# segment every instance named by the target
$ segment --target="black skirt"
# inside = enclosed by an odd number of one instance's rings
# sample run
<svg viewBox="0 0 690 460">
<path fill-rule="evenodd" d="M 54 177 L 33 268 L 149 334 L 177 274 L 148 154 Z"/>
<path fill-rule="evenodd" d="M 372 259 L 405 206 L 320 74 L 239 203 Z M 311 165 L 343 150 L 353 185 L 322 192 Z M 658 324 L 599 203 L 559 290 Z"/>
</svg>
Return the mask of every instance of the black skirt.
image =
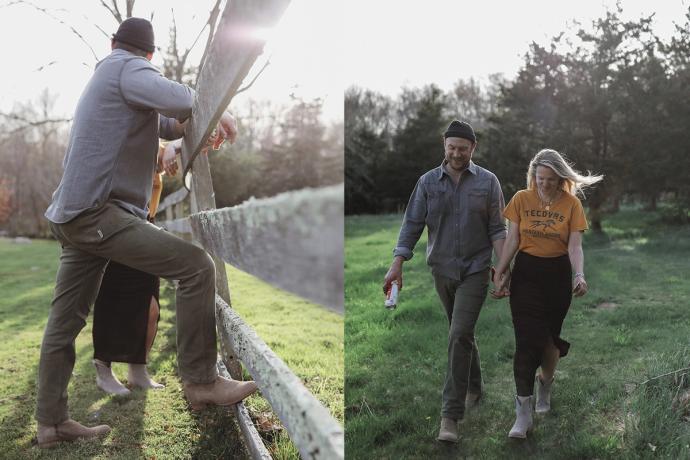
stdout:
<svg viewBox="0 0 690 460">
<path fill-rule="evenodd" d="M 518 252 L 515 261 L 510 288 L 510 303 L 513 322 L 517 342 L 526 344 L 531 347 L 542 349 L 546 347 L 550 335 L 555 346 L 559 349 L 561 357 L 566 356 L 571 345 L 560 337 L 562 325 L 572 300 L 571 280 L 572 274 L 570 261 L 568 255 L 551 258 L 536 257 L 523 252 Z"/>
<path fill-rule="evenodd" d="M 92 332 L 95 358 L 107 362 L 121 362 L 137 364 L 146 364 L 146 342 L 151 298 L 159 299 L 160 281 L 158 277 L 112 261 L 107 266 L 94 307 L 94 319 Z"/>
</svg>

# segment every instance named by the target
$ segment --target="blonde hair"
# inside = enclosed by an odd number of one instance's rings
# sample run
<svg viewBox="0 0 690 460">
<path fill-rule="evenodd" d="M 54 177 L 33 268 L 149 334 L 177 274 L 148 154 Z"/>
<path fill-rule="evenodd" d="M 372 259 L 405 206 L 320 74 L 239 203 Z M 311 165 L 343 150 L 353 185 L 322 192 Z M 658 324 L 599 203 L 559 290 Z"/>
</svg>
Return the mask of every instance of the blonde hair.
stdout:
<svg viewBox="0 0 690 460">
<path fill-rule="evenodd" d="M 527 188 L 532 190 L 536 188 L 536 170 L 538 166 L 543 166 L 552 169 L 561 179 L 561 189 L 573 195 L 579 194 L 584 198 L 584 189 L 603 180 L 604 175 L 594 175 L 590 172 L 586 175 L 582 175 L 573 169 L 572 165 L 565 160 L 561 154 L 554 150 L 550 149 L 541 149 L 530 162 L 527 174 Z"/>
</svg>

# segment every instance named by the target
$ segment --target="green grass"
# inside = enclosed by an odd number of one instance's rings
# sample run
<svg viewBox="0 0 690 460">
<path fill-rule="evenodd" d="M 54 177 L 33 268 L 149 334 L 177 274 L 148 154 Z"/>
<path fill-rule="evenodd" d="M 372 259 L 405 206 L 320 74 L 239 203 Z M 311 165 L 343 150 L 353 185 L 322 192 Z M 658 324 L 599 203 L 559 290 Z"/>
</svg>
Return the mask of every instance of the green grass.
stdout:
<svg viewBox="0 0 690 460">
<path fill-rule="evenodd" d="M 690 458 L 690 419 L 687 407 L 673 402 L 689 388 L 689 376 L 682 373 L 659 378 L 644 385 L 634 385 L 652 377 L 690 366 L 690 281 L 690 227 L 661 225 L 657 214 L 627 208 L 604 221 L 605 235 L 585 234 L 585 269 L 591 292 L 574 301 L 564 324 L 562 336 L 572 343 L 571 352 L 558 366 L 551 413 L 537 418 L 534 431 L 526 441 L 511 440 L 506 436 L 514 420 L 512 361 L 514 338 L 508 302 L 487 299 L 476 328 L 486 392 L 481 406 L 469 411 L 461 425 L 460 445 L 447 445 L 436 441 L 447 348 L 447 321 L 433 287 L 433 281 L 424 259 L 426 235 L 421 238 L 413 259 L 404 266 L 404 285 L 397 310 L 385 310 L 380 286 L 390 263 L 402 216 L 354 216 L 346 219 L 346 424 L 346 450 L 348 459 L 459 458 L 535 458 L 578 459 L 631 458 Z"/>
<path fill-rule="evenodd" d="M 121 459 L 142 458 L 172 459 L 201 458 L 245 458 L 247 454 L 240 441 L 239 429 L 227 410 L 213 409 L 196 414 L 188 410 L 177 373 L 173 299 L 174 293 L 171 285 L 164 281 L 161 296 L 161 319 L 149 369 L 156 380 L 166 385 L 165 390 L 145 392 L 138 390 L 128 397 L 105 396 L 95 385 L 95 372 L 91 364 L 92 353 L 90 320 L 76 340 L 77 360 L 69 388 L 70 413 L 73 418 L 89 425 L 108 423 L 114 429 L 105 440 L 62 444 L 58 448 L 42 451 L 34 445 L 36 429 L 33 413 L 35 406 L 35 386 L 40 343 L 49 312 L 60 248 L 55 242 L 35 240 L 30 244 L 16 244 L 0 239 L 0 409 L 0 458 L 117 458 Z M 343 419 L 343 322 L 341 317 L 273 288 L 258 280 L 235 269 L 227 268 L 234 307 L 342 423 Z M 275 459 L 294 459 L 299 457 L 282 429 L 262 431 Z M 276 422 L 264 399 L 253 395 L 247 404 L 254 418 Z M 114 364 L 115 373 L 125 381 L 126 365 Z"/>
</svg>

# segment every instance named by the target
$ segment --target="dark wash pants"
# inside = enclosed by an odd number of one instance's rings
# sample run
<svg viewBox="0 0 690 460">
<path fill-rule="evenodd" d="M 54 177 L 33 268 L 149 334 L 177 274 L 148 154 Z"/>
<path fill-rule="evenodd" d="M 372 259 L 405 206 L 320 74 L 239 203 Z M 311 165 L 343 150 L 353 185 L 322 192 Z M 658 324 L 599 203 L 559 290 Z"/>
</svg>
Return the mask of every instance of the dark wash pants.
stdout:
<svg viewBox="0 0 690 460">
<path fill-rule="evenodd" d="M 67 401 L 67 388 L 75 361 L 75 338 L 86 323 L 86 319 L 97 295 L 105 267 L 110 260 L 168 279 L 179 280 L 176 303 L 177 343 L 179 373 L 183 382 L 208 383 L 216 378 L 215 279 L 215 267 L 211 258 L 205 251 L 131 214 L 110 202 L 101 207 L 84 212 L 72 221 L 62 224 L 51 223 L 51 230 L 62 246 L 53 301 L 41 348 L 39 367 L 36 418 L 41 424 L 58 424 L 68 418 Z"/>
<path fill-rule="evenodd" d="M 474 335 L 474 329 L 487 293 L 489 280 L 488 270 L 483 270 L 467 276 L 460 281 L 438 275 L 434 275 L 436 289 L 447 314 L 449 324 L 447 369 L 443 391 L 441 416 L 454 419 L 462 419 L 465 411 L 465 399 L 467 392 L 482 393 L 482 383 L 479 354 Z"/>
</svg>

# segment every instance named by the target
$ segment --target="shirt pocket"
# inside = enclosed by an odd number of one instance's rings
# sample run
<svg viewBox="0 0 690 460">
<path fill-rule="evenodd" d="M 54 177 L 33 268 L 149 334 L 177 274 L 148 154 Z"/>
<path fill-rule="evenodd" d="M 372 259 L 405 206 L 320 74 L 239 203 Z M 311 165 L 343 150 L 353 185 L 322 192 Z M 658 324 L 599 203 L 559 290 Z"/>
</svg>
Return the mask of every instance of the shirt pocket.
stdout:
<svg viewBox="0 0 690 460">
<path fill-rule="evenodd" d="M 488 191 L 482 190 L 472 190 L 468 195 L 469 208 L 471 212 L 485 212 L 488 208 Z"/>
</svg>

